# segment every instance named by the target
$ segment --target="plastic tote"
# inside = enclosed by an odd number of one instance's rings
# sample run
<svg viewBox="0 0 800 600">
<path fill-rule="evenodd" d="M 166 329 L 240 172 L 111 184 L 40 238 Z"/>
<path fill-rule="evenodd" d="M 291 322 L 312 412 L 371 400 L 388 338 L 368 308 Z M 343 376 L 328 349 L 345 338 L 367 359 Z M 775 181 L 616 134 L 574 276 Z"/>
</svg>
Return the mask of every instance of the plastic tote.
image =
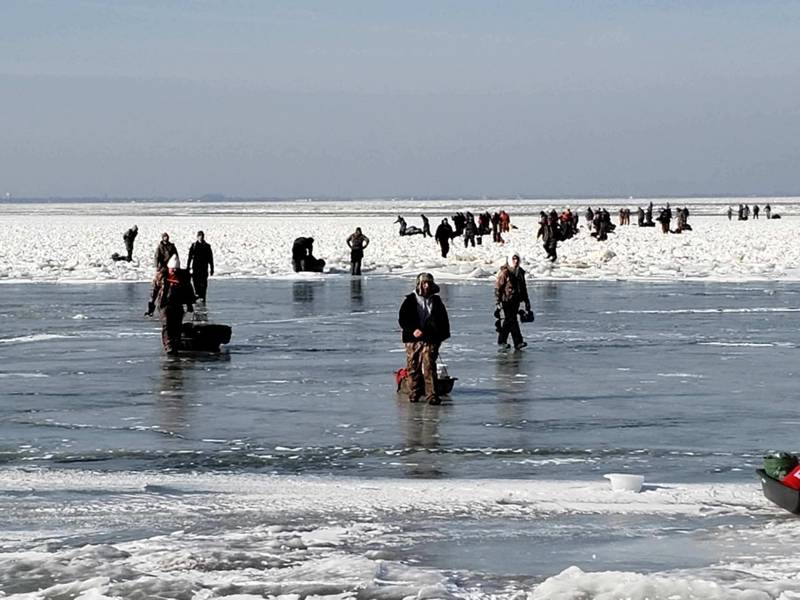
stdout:
<svg viewBox="0 0 800 600">
<path fill-rule="evenodd" d="M 613 491 L 626 491 L 639 492 L 641 489 L 644 482 L 644 476 L 640 475 L 610 473 L 603 476 L 610 480 L 611 486 Z"/>
</svg>

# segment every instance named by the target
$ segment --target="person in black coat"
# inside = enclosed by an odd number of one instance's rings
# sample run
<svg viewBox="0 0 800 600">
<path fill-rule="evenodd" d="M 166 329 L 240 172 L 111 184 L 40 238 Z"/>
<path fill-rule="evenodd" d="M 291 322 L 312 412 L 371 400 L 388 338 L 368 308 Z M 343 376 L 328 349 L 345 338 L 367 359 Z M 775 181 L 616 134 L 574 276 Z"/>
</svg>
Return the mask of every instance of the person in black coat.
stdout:
<svg viewBox="0 0 800 600">
<path fill-rule="evenodd" d="M 439 286 L 435 284 L 433 276 L 429 273 L 420 273 L 417 277 L 414 291 L 406 296 L 400 307 L 398 321 L 402 331 L 402 340 L 405 346 L 407 362 L 406 366 L 409 385 L 409 401 L 416 402 L 424 396 L 428 404 L 440 404 L 441 400 L 436 390 L 437 360 L 441 343 L 450 337 L 450 328 L 448 314 L 444 304 L 438 294 Z"/>
<path fill-rule="evenodd" d="M 421 214 L 421 218 L 423 223 L 423 237 L 433 237 L 430 226 L 429 219 L 423 214 Z"/>
<path fill-rule="evenodd" d="M 444 218 L 441 223 L 437 228 L 435 235 L 435 239 L 440 246 L 443 259 L 446 258 L 449 252 L 450 246 L 450 240 L 456 235 L 449 223 L 447 218 Z"/>
<path fill-rule="evenodd" d="M 204 241 L 204 231 L 197 231 L 197 241 L 190 246 L 187 262 L 187 269 L 191 269 L 192 281 L 196 297 L 205 304 L 206 298 L 209 273 L 212 277 L 214 273 L 213 253 L 210 244 Z"/>
<path fill-rule="evenodd" d="M 135 225 L 126 231 L 123 236 L 123 240 L 125 245 L 127 255 L 126 259 L 129 263 L 132 259 L 132 255 L 134 246 L 134 241 L 138 234 L 138 227 L 139 226 Z"/>
</svg>

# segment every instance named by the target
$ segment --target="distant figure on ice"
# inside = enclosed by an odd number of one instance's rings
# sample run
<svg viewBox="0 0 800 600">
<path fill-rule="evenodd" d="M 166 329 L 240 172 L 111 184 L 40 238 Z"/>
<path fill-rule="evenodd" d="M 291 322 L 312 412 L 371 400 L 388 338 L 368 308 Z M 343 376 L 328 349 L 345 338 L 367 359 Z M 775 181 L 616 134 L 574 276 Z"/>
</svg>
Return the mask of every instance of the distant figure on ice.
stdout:
<svg viewBox="0 0 800 600">
<path fill-rule="evenodd" d="M 478 230 L 473 214 L 470 212 L 466 212 L 466 220 L 464 228 L 464 245 L 465 249 L 470 243 L 474 248 L 475 244 L 475 238 L 478 232 Z"/>
<path fill-rule="evenodd" d="M 126 231 L 123 235 L 123 239 L 125 246 L 127 255 L 126 259 L 129 263 L 132 259 L 135 238 L 136 238 L 138 234 L 138 227 L 139 226 L 135 225 Z"/>
<path fill-rule="evenodd" d="M 441 343 L 450 337 L 450 328 L 448 314 L 444 304 L 438 294 L 439 286 L 435 284 L 433 276 L 429 273 L 420 273 L 417 277 L 414 291 L 406 296 L 399 309 L 399 324 L 402 330 L 402 340 L 405 346 L 407 361 L 406 365 L 409 383 L 409 402 L 417 402 L 424 396 L 428 404 L 440 404 L 441 400 L 436 392 L 437 360 Z"/>
<path fill-rule="evenodd" d="M 752 210 L 753 218 L 755 219 L 759 219 L 759 214 L 760 210 L 758 204 L 754 205 L 754 206 Z"/>
<path fill-rule="evenodd" d="M 437 228 L 435 235 L 435 239 L 441 248 L 441 253 L 443 258 L 447 258 L 450 247 L 450 240 L 455 237 L 455 233 L 449 223 L 447 218 L 444 218 L 441 223 Z"/>
<path fill-rule="evenodd" d="M 322 272 L 326 262 L 322 259 L 318 259 L 313 256 L 313 249 L 314 237 L 299 237 L 294 240 L 292 250 L 292 263 L 295 272 Z"/>
<path fill-rule="evenodd" d="M 640 227 L 644 227 L 644 217 L 645 219 L 644 211 L 641 207 L 637 207 L 637 225 Z"/>
<path fill-rule="evenodd" d="M 188 279 L 188 272 L 180 269 L 180 262 L 176 253 L 169 258 L 165 267 L 158 270 L 153 282 L 151 298 L 146 315 L 151 316 L 158 307 L 162 328 L 162 343 L 165 351 L 169 354 L 175 354 L 179 350 L 180 344 L 184 311 L 184 304 L 188 313 L 193 311 L 194 294 Z"/>
<path fill-rule="evenodd" d="M 591 207 L 587 207 L 587 209 L 585 213 L 585 219 L 588 227 L 591 228 L 592 225 L 594 220 L 594 213 Z"/>
<path fill-rule="evenodd" d="M 176 246 L 170 242 L 169 234 L 165 232 L 161 237 L 161 241 L 157 247 L 155 254 L 154 263 L 156 270 L 160 270 L 166 268 L 168 260 L 174 255 L 177 256 L 178 252 Z"/>
<path fill-rule="evenodd" d="M 543 243 L 543 247 L 547 255 L 547 258 L 553 262 L 557 261 L 557 246 L 560 236 L 560 231 L 557 218 L 542 211 L 540 212 L 539 229 L 537 232 L 537 239 L 541 238 Z"/>
<path fill-rule="evenodd" d="M 354 233 L 349 236 L 346 241 L 351 251 L 351 275 L 361 275 L 361 264 L 365 250 L 370 242 L 369 238 L 363 234 L 361 228 L 357 227 Z"/>
<path fill-rule="evenodd" d="M 668 233 L 671 231 L 669 229 L 671 221 L 672 216 L 672 212 L 668 203 L 665 208 L 660 211 L 658 219 L 657 219 L 661 225 L 662 229 L 662 233 Z"/>
<path fill-rule="evenodd" d="M 495 294 L 497 306 L 496 314 L 499 309 L 502 320 L 498 336 L 498 344 L 501 350 L 506 350 L 510 348 L 507 342 L 510 333 L 514 346 L 518 350 L 528 345 L 523 339 L 520 329 L 518 318 L 519 306 L 524 303 L 526 312 L 531 313 L 531 306 L 526 285 L 524 269 L 520 265 L 521 261 L 519 253 L 514 252 L 508 259 L 507 263 L 500 268 L 495 284 Z"/>
<path fill-rule="evenodd" d="M 452 218 L 454 230 L 455 237 L 460 237 L 463 233 L 466 222 L 466 218 L 463 212 L 457 212 Z"/>
<path fill-rule="evenodd" d="M 493 242 L 497 243 L 501 243 L 502 239 L 500 229 L 500 213 L 496 211 L 491 215 L 491 222 L 492 236 Z"/>
<path fill-rule="evenodd" d="M 727 209 L 727 216 L 729 221 L 733 220 L 732 219 L 733 214 L 733 210 L 732 206 L 729 205 Z"/>
<path fill-rule="evenodd" d="M 423 237 L 433 237 L 430 226 L 429 220 L 424 214 L 420 214 L 423 223 L 423 227 L 422 229 L 423 233 Z"/>
<path fill-rule="evenodd" d="M 765 215 L 767 220 L 771 219 L 771 207 L 769 203 L 766 203 L 764 211 L 765 211 Z"/>
<path fill-rule="evenodd" d="M 423 234 L 423 230 L 415 226 L 407 226 L 405 219 L 399 215 L 394 223 L 400 223 L 399 236 L 409 236 L 414 235 Z"/>
<path fill-rule="evenodd" d="M 202 300 L 205 305 L 209 275 L 214 276 L 214 270 L 213 253 L 211 247 L 205 240 L 203 231 L 197 231 L 197 240 L 191 246 L 189 250 L 187 262 L 187 270 L 191 269 L 192 278 L 196 299 Z"/>
</svg>

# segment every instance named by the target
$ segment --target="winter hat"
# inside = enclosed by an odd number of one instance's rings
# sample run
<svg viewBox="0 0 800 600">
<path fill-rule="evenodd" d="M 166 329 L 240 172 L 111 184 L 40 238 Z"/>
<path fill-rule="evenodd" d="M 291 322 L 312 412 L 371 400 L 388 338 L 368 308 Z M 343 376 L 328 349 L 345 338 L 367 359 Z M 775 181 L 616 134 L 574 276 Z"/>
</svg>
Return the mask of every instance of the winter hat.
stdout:
<svg viewBox="0 0 800 600">
<path fill-rule="evenodd" d="M 172 269 L 180 269 L 180 262 L 179 258 L 177 254 L 172 254 L 167 263 L 167 268 Z"/>
<path fill-rule="evenodd" d="M 430 283 L 430 289 L 432 294 L 439 292 L 439 286 L 434 282 L 434 278 L 432 274 L 425 272 L 418 275 L 416 279 L 416 284 L 415 288 L 418 293 L 421 289 L 422 282 L 427 281 Z"/>
<path fill-rule="evenodd" d="M 508 255 L 507 260 L 507 264 L 512 266 L 513 262 L 513 258 L 516 257 L 520 259 L 520 264 L 521 262 L 521 257 L 519 253 L 515 251 L 513 251 Z"/>
</svg>

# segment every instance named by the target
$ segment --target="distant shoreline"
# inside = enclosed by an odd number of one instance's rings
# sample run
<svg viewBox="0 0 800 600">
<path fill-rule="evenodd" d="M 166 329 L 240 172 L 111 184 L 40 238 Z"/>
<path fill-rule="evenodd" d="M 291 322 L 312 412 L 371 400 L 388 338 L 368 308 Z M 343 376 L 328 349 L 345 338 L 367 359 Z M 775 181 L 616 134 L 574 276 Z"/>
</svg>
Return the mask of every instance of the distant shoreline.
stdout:
<svg viewBox="0 0 800 600">
<path fill-rule="evenodd" d="M 192 204 L 281 203 L 385 202 L 420 203 L 453 202 L 461 201 L 470 203 L 481 202 L 492 203 L 505 202 L 542 203 L 628 202 L 633 204 L 651 201 L 689 201 L 696 203 L 704 199 L 709 204 L 725 203 L 725 201 L 743 201 L 768 200 L 779 204 L 783 202 L 800 202 L 800 195 L 787 194 L 761 195 L 698 195 L 595 196 L 502 196 L 444 196 L 338 197 L 331 196 L 303 197 L 247 197 L 205 196 L 198 198 L 154 197 L 22 197 L 0 198 L 0 205 L 17 204 L 161 204 Z"/>
</svg>

